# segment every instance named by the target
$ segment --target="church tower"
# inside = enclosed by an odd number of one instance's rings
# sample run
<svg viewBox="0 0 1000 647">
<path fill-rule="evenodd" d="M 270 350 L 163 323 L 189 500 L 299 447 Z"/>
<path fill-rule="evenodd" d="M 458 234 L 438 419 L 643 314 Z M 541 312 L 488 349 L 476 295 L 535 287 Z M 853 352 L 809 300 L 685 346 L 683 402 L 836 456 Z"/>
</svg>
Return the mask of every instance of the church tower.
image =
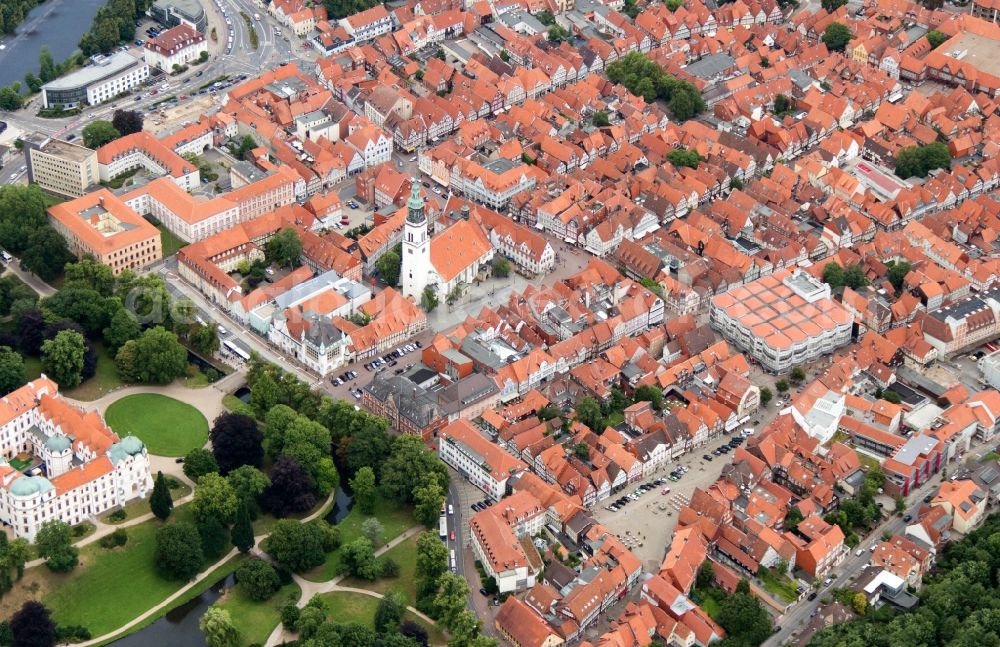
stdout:
<svg viewBox="0 0 1000 647">
<path fill-rule="evenodd" d="M 412 191 L 407 203 L 408 214 L 405 222 L 402 246 L 401 280 L 403 296 L 412 297 L 419 303 L 424 289 L 428 283 L 429 276 L 432 270 L 430 258 L 428 230 L 426 217 L 424 211 L 425 205 L 419 190 L 420 184 L 415 177 L 412 181 Z"/>
</svg>

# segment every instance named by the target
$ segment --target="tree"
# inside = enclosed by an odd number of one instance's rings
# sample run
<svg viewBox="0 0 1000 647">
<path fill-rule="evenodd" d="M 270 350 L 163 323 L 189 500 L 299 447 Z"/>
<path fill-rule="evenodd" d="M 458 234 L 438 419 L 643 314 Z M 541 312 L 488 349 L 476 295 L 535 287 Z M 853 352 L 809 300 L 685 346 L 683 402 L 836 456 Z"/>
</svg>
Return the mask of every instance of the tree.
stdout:
<svg viewBox="0 0 1000 647">
<path fill-rule="evenodd" d="M 76 386 L 81 382 L 81 375 L 84 365 L 84 356 L 86 348 L 84 337 L 78 333 L 66 330 L 61 332 L 52 340 L 47 340 L 42 343 L 42 367 L 44 372 L 62 387 L 69 388 Z"/>
<path fill-rule="evenodd" d="M 141 335 L 141 327 L 135 317 L 129 311 L 124 308 L 120 308 L 112 317 L 108 325 L 103 331 L 103 337 L 107 348 L 112 355 L 117 354 L 118 350 L 129 341 L 136 339 Z"/>
<path fill-rule="evenodd" d="M 697 168 L 700 162 L 703 159 L 697 151 L 681 148 L 673 148 L 666 156 L 669 161 L 677 167 L 688 167 L 693 169 Z"/>
<path fill-rule="evenodd" d="M 418 606 L 423 611 L 430 611 L 431 609 L 422 605 L 422 601 L 430 601 L 436 593 L 438 580 L 441 575 L 448 570 L 449 548 L 434 533 L 428 531 L 420 534 L 417 539 L 415 572 L 417 580 L 417 592 Z"/>
<path fill-rule="evenodd" d="M 499 255 L 495 255 L 492 261 L 492 275 L 498 278 L 505 278 L 509 276 L 511 269 L 511 264 L 507 259 Z"/>
<path fill-rule="evenodd" d="M 419 624 L 410 620 L 404 620 L 399 627 L 400 634 L 411 639 L 420 647 L 428 647 L 429 643 L 429 639 L 428 632 Z"/>
<path fill-rule="evenodd" d="M 197 482 L 202 476 L 211 473 L 218 473 L 219 469 L 213 454 L 209 451 L 202 448 L 197 448 L 190 451 L 185 457 L 183 470 L 185 475 L 193 481 Z"/>
<path fill-rule="evenodd" d="M 908 261 L 903 260 L 892 263 L 889 263 L 889 270 L 887 274 L 887 278 L 895 289 L 897 294 L 901 293 L 904 284 L 905 278 L 910 271 L 912 266 Z"/>
<path fill-rule="evenodd" d="M 931 46 L 931 50 L 935 49 L 946 41 L 948 37 L 945 34 L 938 30 L 931 30 L 925 34 L 926 37 Z"/>
<path fill-rule="evenodd" d="M 160 574 L 170 579 L 190 580 L 199 572 L 204 561 L 200 536 L 196 527 L 188 522 L 177 522 L 165 525 L 157 530 L 155 541 L 154 558 L 155 567 Z"/>
<path fill-rule="evenodd" d="M 204 558 L 210 561 L 218 560 L 226 551 L 229 546 L 230 536 L 226 527 L 217 517 L 208 517 L 203 519 L 198 520 L 196 525 L 198 530 L 203 554 Z"/>
<path fill-rule="evenodd" d="M 82 135 L 83 141 L 85 146 L 92 149 L 96 149 L 112 141 L 121 137 L 121 133 L 117 130 L 111 122 L 104 120 L 94 120 L 82 129 Z"/>
<path fill-rule="evenodd" d="M 439 301 L 436 290 L 430 286 L 426 286 L 422 292 L 420 305 L 428 314 L 438 306 Z"/>
<path fill-rule="evenodd" d="M 829 13 L 833 13 L 839 8 L 847 4 L 847 0 L 821 0 L 821 7 Z"/>
<path fill-rule="evenodd" d="M 199 620 L 199 628 L 205 635 L 205 642 L 208 647 L 240 647 L 242 641 L 239 632 L 234 625 L 228 611 L 216 605 L 211 605 Z"/>
<path fill-rule="evenodd" d="M 823 282 L 831 286 L 832 290 L 844 285 L 844 273 L 843 268 L 837 263 L 832 261 L 824 265 L 822 277 Z"/>
<path fill-rule="evenodd" d="M 268 261 L 280 266 L 295 267 L 299 265 L 302 252 L 302 243 L 296 230 L 290 227 L 281 230 L 268 241 L 265 246 L 265 254 Z"/>
<path fill-rule="evenodd" d="M 600 426 L 602 415 L 599 403 L 592 396 L 583 396 L 577 403 L 575 410 L 577 420 L 596 432 L 604 431 Z"/>
<path fill-rule="evenodd" d="M 450 572 L 445 572 L 439 578 L 439 590 L 433 601 L 433 606 L 436 613 L 435 617 L 442 623 L 444 627 L 450 630 L 456 625 L 460 615 L 465 609 L 469 591 L 466 579 Z"/>
<path fill-rule="evenodd" d="M 187 366 L 187 352 L 177 339 L 177 335 L 161 326 L 156 326 L 145 331 L 138 339 L 127 342 L 116 357 L 116 362 L 121 373 L 134 382 L 150 384 L 165 384 L 184 374 Z M 122 358 L 122 352 L 131 346 L 134 348 L 134 356 L 131 365 Z"/>
<path fill-rule="evenodd" d="M 0 110 L 11 111 L 20 110 L 23 104 L 23 100 L 20 94 L 20 82 L 15 82 L 10 85 L 0 88 Z"/>
<path fill-rule="evenodd" d="M 895 174 L 904 179 L 915 176 L 924 177 L 931 171 L 940 168 L 949 168 L 951 163 L 951 155 L 946 144 L 938 141 L 922 146 L 907 147 L 900 150 L 895 159 Z"/>
<path fill-rule="evenodd" d="M 210 357 L 220 349 L 220 342 L 217 331 L 217 326 L 213 323 L 205 325 L 196 325 L 188 336 L 188 340 L 194 350 L 203 356 Z"/>
<path fill-rule="evenodd" d="M 772 399 L 773 395 L 772 391 L 767 387 L 763 387 L 760 391 L 760 402 L 762 406 L 767 406 Z"/>
<path fill-rule="evenodd" d="M 144 119 L 141 112 L 123 109 L 118 109 L 113 113 L 112 124 L 115 129 L 123 136 L 143 131 L 143 123 Z"/>
<path fill-rule="evenodd" d="M 382 465 L 380 486 L 384 495 L 395 501 L 403 503 L 413 503 L 417 486 L 425 483 L 428 474 L 433 473 L 437 476 L 438 484 L 446 489 L 449 479 L 447 469 L 443 462 L 425 446 L 419 437 L 412 435 L 400 435 L 392 439 L 390 455 Z"/>
<path fill-rule="evenodd" d="M 162 471 L 158 471 L 153 490 L 150 499 L 150 506 L 151 510 L 156 517 L 164 521 L 170 516 L 173 506 L 173 502 L 171 494 Z"/>
<path fill-rule="evenodd" d="M 758 600 L 748 592 L 748 587 L 744 583 L 742 590 L 738 587 L 736 592 L 723 598 L 717 618 L 717 622 L 725 629 L 730 639 L 739 640 L 736 644 L 759 645 L 771 634 L 771 617 L 763 608 Z"/>
<path fill-rule="evenodd" d="M 293 520 L 280 520 L 274 524 L 271 534 L 262 544 L 262 548 L 281 566 L 293 572 L 300 573 L 316 567 L 325 562 L 326 554 L 323 548 L 324 539 L 322 530 L 313 524 L 306 524 Z"/>
<path fill-rule="evenodd" d="M 378 519 L 373 517 L 369 517 L 362 523 L 361 530 L 361 534 L 374 546 L 381 545 L 384 534 L 384 527 Z"/>
<path fill-rule="evenodd" d="M 248 554 L 255 544 L 255 540 L 251 521 L 246 502 L 240 501 L 230 535 L 231 542 L 243 555 Z"/>
<path fill-rule="evenodd" d="M 270 478 L 260 470 L 250 465 L 243 465 L 230 472 L 226 477 L 241 503 L 246 505 L 249 516 L 253 519 L 259 515 L 258 499 L 271 484 Z"/>
<path fill-rule="evenodd" d="M 342 546 L 340 550 L 341 562 L 349 575 L 369 580 L 376 580 L 380 574 L 379 564 L 374 551 L 373 544 L 364 536 Z"/>
<path fill-rule="evenodd" d="M 798 384 L 805 380 L 806 375 L 801 367 L 796 366 L 791 370 L 790 375 L 790 380 L 794 383 Z"/>
<path fill-rule="evenodd" d="M 414 513 L 415 518 L 426 527 L 430 528 L 434 526 L 446 498 L 445 490 L 441 486 L 435 473 L 430 473 L 425 476 L 421 483 L 413 492 L 413 498 L 415 506 Z"/>
<path fill-rule="evenodd" d="M 28 599 L 10 619 L 10 629 L 13 647 L 52 647 L 56 644 L 57 630 L 55 622 L 51 619 L 49 610 L 42 603 Z"/>
<path fill-rule="evenodd" d="M 341 450 L 349 470 L 355 473 L 365 466 L 371 467 L 373 471 L 377 473 L 386 459 L 391 454 L 392 446 L 385 422 L 371 416 L 360 418 L 355 417 L 351 423 L 352 430 L 350 436 L 341 442 Z"/>
<path fill-rule="evenodd" d="M 24 365 L 23 359 L 20 354 L 15 351 L 8 346 L 0 346 L 0 392 L 6 394 L 13 391 L 27 383 L 27 377 Z"/>
<path fill-rule="evenodd" d="M 822 40 L 830 52 L 843 52 L 848 43 L 852 40 L 854 36 L 848 27 L 838 22 L 833 22 L 827 26 L 822 35 Z"/>
<path fill-rule="evenodd" d="M 286 456 L 282 456 L 273 464 L 271 472 L 271 485 L 261 496 L 261 506 L 275 516 L 280 518 L 288 515 L 307 511 L 315 505 L 316 501 L 314 481 L 303 469 L 296 460 Z"/>
<path fill-rule="evenodd" d="M 607 112 L 602 111 L 598 111 L 593 114 L 592 119 L 592 124 L 596 127 L 605 127 L 610 126 L 610 120 Z"/>
<path fill-rule="evenodd" d="M 582 461 L 589 461 L 590 455 L 590 447 L 586 443 L 580 442 L 582 443 L 576 443 L 573 447 L 573 454 Z"/>
<path fill-rule="evenodd" d="M 191 505 L 195 518 L 200 521 L 206 521 L 214 518 L 226 524 L 233 522 L 239 502 L 235 491 L 229 481 L 217 473 L 208 473 L 198 479 Z"/>
<path fill-rule="evenodd" d="M 59 73 L 58 67 L 55 62 L 51 51 L 47 45 L 43 45 L 39 52 L 39 79 L 43 84 L 53 80 L 58 77 Z"/>
<path fill-rule="evenodd" d="M 390 591 L 381 598 L 377 607 L 374 619 L 374 625 L 375 631 L 381 634 L 393 633 L 398 630 L 406 608 L 406 599 L 398 592 L 394 591 Z"/>
<path fill-rule="evenodd" d="M 65 239 L 50 226 L 46 225 L 38 228 L 31 232 L 21 255 L 21 263 L 23 267 L 37 275 L 45 281 L 50 281 L 58 277 L 66 263 L 74 258 L 67 248 Z"/>
<path fill-rule="evenodd" d="M 398 253 L 392 250 L 384 253 L 376 262 L 376 266 L 380 275 L 385 283 L 390 287 L 397 286 L 401 268 L 401 259 Z"/>
<path fill-rule="evenodd" d="M 863 268 L 858 264 L 852 264 L 844 271 L 844 285 L 852 289 L 856 290 L 869 284 Z"/>
<path fill-rule="evenodd" d="M 257 601 L 267 600 L 273 596 L 281 586 L 278 574 L 270 563 L 262 559 L 254 558 L 244 562 L 237 568 L 235 575 L 237 583 L 243 593 L 252 600 Z"/>
<path fill-rule="evenodd" d="M 897 392 L 893 391 L 885 391 L 882 395 L 882 399 L 893 404 L 899 404 L 902 402 L 901 397 Z"/>
<path fill-rule="evenodd" d="M 710 560 L 705 560 L 699 567 L 696 578 L 696 588 L 700 590 L 704 590 L 712 586 L 715 579 L 714 566 Z"/>
<path fill-rule="evenodd" d="M 636 402 L 645 401 L 650 402 L 654 409 L 659 410 L 662 408 L 663 394 L 661 390 L 655 386 L 646 384 L 635 390 L 634 398 Z"/>
<path fill-rule="evenodd" d="M 54 520 L 43 523 L 35 537 L 36 550 L 39 556 L 46 560 L 46 565 L 52 572 L 67 572 L 75 568 L 79 560 L 79 551 L 73 544 L 72 528 L 66 523 L 58 520 Z"/>
<path fill-rule="evenodd" d="M 537 417 L 542 421 L 548 421 L 563 415 L 562 410 L 556 405 L 549 404 L 536 412 Z"/>
<path fill-rule="evenodd" d="M 783 94 L 778 93 L 774 99 L 774 107 L 773 112 L 778 115 L 783 115 L 794 110 L 795 106 L 795 100 L 787 97 Z"/>
<path fill-rule="evenodd" d="M 375 475 L 373 469 L 367 465 L 358 470 L 353 479 L 350 480 L 350 486 L 354 496 L 354 503 L 359 509 L 361 513 L 369 515 L 374 512 L 377 494 L 375 482 Z"/>
<path fill-rule="evenodd" d="M 247 465 L 258 468 L 263 464 L 263 442 L 264 434 L 259 430 L 257 422 L 251 417 L 240 413 L 224 412 L 215 419 L 209 435 L 212 445 L 212 450 L 221 474 L 225 475 L 242 466 Z"/>
<path fill-rule="evenodd" d="M 783 379 L 776 381 L 775 386 L 779 393 L 784 393 L 788 391 L 789 385 L 787 381 Z"/>
</svg>

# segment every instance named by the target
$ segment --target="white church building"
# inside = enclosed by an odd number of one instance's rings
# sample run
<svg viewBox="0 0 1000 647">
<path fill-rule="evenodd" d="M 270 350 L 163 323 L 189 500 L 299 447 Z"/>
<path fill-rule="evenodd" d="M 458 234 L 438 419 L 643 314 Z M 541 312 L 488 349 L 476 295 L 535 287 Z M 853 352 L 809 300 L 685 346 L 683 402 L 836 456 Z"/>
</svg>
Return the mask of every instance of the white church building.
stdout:
<svg viewBox="0 0 1000 647">
<path fill-rule="evenodd" d="M 487 235 L 479 224 L 468 219 L 459 220 L 432 238 L 428 234 L 428 224 L 425 213 L 424 202 L 420 195 L 420 182 L 415 180 L 407 206 L 408 212 L 403 232 L 401 274 L 402 292 L 405 297 L 412 297 L 419 304 L 425 288 L 429 286 L 435 290 L 439 302 L 443 303 L 454 290 L 464 291 L 476 279 L 480 271 L 493 260 L 494 249 Z"/>
<path fill-rule="evenodd" d="M 70 404 L 58 395 L 58 385 L 44 376 L 0 398 L 0 522 L 9 525 L 16 535 L 32 540 L 42 524 L 56 519 L 73 525 L 151 492 L 153 484 L 146 447 L 138 438 L 131 436 L 121 439 L 108 427 L 96 411 L 84 411 Z"/>
</svg>

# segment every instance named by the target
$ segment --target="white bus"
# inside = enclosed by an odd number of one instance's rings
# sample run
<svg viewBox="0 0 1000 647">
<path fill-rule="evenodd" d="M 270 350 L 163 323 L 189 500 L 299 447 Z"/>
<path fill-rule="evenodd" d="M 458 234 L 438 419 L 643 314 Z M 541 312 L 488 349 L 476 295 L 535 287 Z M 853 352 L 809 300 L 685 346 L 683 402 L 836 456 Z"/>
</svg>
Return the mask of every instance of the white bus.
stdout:
<svg viewBox="0 0 1000 647">
<path fill-rule="evenodd" d="M 250 355 L 239 347 L 233 343 L 229 341 L 224 341 L 223 344 L 224 348 L 235 355 L 240 358 L 244 361 L 250 361 Z"/>
<path fill-rule="evenodd" d="M 457 572 L 455 549 L 451 549 L 450 554 L 450 567 L 453 572 Z"/>
<path fill-rule="evenodd" d="M 447 522 L 447 517 L 443 515 L 439 517 L 439 534 L 442 540 L 446 540 L 448 535 Z"/>
</svg>

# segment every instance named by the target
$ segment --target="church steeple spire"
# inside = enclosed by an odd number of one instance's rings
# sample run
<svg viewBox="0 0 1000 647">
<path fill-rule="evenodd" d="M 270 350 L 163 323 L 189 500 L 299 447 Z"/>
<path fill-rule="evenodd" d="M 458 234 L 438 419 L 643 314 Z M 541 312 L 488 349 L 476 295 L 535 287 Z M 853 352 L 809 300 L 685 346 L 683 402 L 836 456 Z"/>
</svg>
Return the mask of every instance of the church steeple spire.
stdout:
<svg viewBox="0 0 1000 647">
<path fill-rule="evenodd" d="M 425 203 L 420 194 L 420 185 L 417 178 L 413 178 L 411 195 L 407 202 L 408 215 L 407 216 L 407 221 L 414 224 L 426 224 L 424 210 Z"/>
</svg>

